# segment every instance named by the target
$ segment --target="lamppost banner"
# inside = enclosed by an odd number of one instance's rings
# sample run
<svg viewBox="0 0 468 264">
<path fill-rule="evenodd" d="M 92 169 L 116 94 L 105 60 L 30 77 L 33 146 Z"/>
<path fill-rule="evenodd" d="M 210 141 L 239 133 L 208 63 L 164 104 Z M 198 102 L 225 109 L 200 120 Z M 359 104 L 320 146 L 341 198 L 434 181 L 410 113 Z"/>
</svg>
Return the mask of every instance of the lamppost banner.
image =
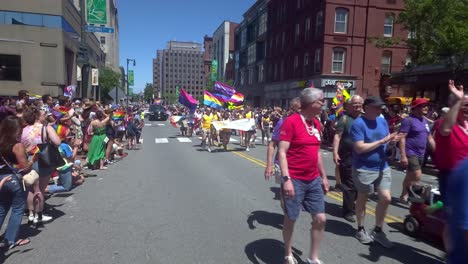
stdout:
<svg viewBox="0 0 468 264">
<path fill-rule="evenodd" d="M 217 60 L 213 60 L 211 66 L 211 79 L 212 81 L 216 81 L 218 77 L 217 75 L 218 71 L 218 64 Z"/>
<path fill-rule="evenodd" d="M 92 68 L 92 81 L 91 85 L 95 86 L 99 85 L 99 71 L 100 70 Z"/>
<path fill-rule="evenodd" d="M 93 24 L 106 25 L 107 23 L 107 0 L 86 0 L 86 5 L 87 23 L 89 24 Z"/>
<path fill-rule="evenodd" d="M 134 86 L 134 71 L 132 70 L 128 70 L 128 85 L 130 86 Z"/>
</svg>

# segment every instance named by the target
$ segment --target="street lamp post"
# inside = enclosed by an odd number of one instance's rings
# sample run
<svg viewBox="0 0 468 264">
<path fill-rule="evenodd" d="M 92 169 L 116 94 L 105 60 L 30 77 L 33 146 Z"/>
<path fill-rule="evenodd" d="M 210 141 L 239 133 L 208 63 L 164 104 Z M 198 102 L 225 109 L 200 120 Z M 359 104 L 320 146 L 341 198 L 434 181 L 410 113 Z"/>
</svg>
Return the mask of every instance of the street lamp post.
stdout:
<svg viewBox="0 0 468 264">
<path fill-rule="evenodd" d="M 134 68 L 136 65 L 136 60 L 134 59 L 127 59 L 129 58 L 126 59 L 127 63 L 126 67 L 127 73 L 126 83 L 127 85 L 127 108 L 129 104 L 129 76 L 128 68 L 129 64 L 132 60 Z"/>
</svg>

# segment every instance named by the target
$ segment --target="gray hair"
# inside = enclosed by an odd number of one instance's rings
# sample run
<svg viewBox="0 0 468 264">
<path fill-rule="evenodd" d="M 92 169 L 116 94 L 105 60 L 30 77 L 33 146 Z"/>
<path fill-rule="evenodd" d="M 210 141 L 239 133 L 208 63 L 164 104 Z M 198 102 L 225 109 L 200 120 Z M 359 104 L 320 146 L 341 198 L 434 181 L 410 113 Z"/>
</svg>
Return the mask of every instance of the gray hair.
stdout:
<svg viewBox="0 0 468 264">
<path fill-rule="evenodd" d="M 319 89 L 315 88 L 306 88 L 301 92 L 300 96 L 301 106 L 303 107 L 318 100 L 323 97 L 323 91 Z"/>
<path fill-rule="evenodd" d="M 296 97 L 292 99 L 291 98 L 290 105 L 288 106 L 292 107 L 296 107 L 294 108 L 300 109 L 301 104 L 301 100 L 300 97 Z"/>
<path fill-rule="evenodd" d="M 348 103 L 350 103 L 355 100 L 355 101 L 359 100 L 362 104 L 364 101 L 364 99 L 359 95 L 353 95 L 348 101 Z"/>
</svg>

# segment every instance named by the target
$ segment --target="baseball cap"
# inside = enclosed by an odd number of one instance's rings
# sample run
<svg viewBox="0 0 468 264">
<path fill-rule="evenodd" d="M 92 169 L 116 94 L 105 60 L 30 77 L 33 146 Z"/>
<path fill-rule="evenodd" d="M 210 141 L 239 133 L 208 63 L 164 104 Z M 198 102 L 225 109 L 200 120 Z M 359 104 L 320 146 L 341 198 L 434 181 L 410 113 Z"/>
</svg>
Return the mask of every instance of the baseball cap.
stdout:
<svg viewBox="0 0 468 264">
<path fill-rule="evenodd" d="M 378 96 L 368 96 L 364 101 L 363 105 L 365 106 L 369 105 L 374 106 L 384 106 L 385 104 L 385 102 Z"/>
<path fill-rule="evenodd" d="M 450 108 L 448 107 L 443 107 L 441 110 L 442 112 L 447 113 L 449 112 Z"/>
<path fill-rule="evenodd" d="M 423 105 L 428 104 L 429 101 L 424 98 L 418 98 L 414 100 L 413 99 L 411 106 L 413 108 L 417 108 L 419 106 Z"/>
</svg>

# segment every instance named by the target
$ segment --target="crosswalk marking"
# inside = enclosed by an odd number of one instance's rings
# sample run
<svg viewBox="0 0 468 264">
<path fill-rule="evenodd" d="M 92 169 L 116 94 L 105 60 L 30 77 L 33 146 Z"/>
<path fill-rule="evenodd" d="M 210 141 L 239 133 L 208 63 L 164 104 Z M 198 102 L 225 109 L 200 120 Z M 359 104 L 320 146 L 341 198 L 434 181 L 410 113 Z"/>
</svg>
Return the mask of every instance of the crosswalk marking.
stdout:
<svg viewBox="0 0 468 264">
<path fill-rule="evenodd" d="M 145 126 L 151 126 L 153 125 L 149 123 L 145 123 Z"/>
<path fill-rule="evenodd" d="M 155 143 L 158 144 L 165 143 L 169 143 L 168 139 L 166 138 L 155 138 Z"/>
<path fill-rule="evenodd" d="M 165 124 L 159 124 L 161 123 L 157 124 L 157 126 L 165 126 Z"/>
<path fill-rule="evenodd" d="M 177 138 L 178 141 L 182 143 L 189 143 L 193 141 L 191 139 L 182 137 L 183 138 Z"/>
<path fill-rule="evenodd" d="M 239 140 L 232 138 L 230 138 L 230 142 L 238 142 Z M 198 137 L 198 139 L 202 140 L 202 137 Z"/>
</svg>

